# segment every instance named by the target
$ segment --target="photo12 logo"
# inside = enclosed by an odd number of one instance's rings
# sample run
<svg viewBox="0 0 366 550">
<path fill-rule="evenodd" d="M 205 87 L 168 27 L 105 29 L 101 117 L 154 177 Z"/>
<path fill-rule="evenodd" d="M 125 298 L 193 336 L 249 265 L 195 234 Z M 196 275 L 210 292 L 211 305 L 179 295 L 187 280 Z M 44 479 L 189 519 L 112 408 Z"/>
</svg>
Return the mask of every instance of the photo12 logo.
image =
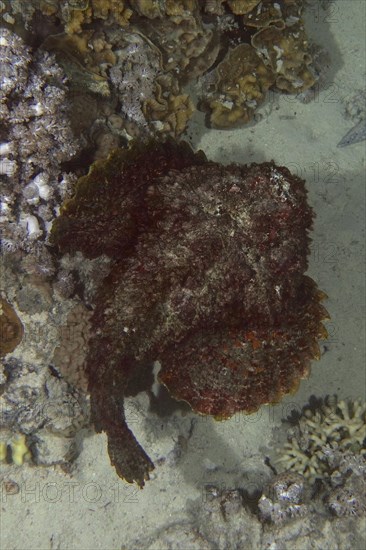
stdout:
<svg viewBox="0 0 366 550">
<path fill-rule="evenodd" d="M 52 504 L 63 502 L 70 504 L 79 504 L 83 502 L 92 505 L 103 507 L 112 503 L 123 504 L 134 504 L 138 503 L 140 494 L 138 488 L 121 482 L 114 485 L 109 486 L 93 481 L 83 483 L 75 481 L 49 482 L 25 482 L 21 483 L 11 480 L 1 482 L 1 500 L 4 504 L 11 498 L 19 497 L 22 503 L 38 503 L 45 502 Z"/>
</svg>

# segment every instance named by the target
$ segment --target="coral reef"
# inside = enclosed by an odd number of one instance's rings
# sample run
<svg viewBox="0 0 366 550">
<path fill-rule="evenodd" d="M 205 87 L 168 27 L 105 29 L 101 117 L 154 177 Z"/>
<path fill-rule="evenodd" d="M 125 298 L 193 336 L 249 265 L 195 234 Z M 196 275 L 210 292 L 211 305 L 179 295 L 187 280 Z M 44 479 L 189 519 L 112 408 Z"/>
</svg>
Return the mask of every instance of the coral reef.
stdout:
<svg viewBox="0 0 366 550">
<path fill-rule="evenodd" d="M 126 27 L 132 14 L 132 10 L 127 7 L 128 2 L 121 0 L 75 0 L 71 2 L 61 2 L 57 0 L 39 0 L 39 7 L 44 13 L 61 16 L 65 23 L 65 28 L 68 33 L 72 33 L 79 32 L 83 25 L 89 24 L 94 20 L 105 20 L 107 24 L 116 23 L 122 27 Z"/>
<path fill-rule="evenodd" d="M 335 489 L 325 479 L 321 490 L 314 491 L 313 487 L 300 475 L 289 471 L 274 477 L 265 490 L 259 501 L 260 519 L 265 521 L 263 527 L 262 548 L 283 548 L 287 550 L 294 548 L 331 548 L 340 549 L 363 548 L 366 539 L 365 508 L 365 460 L 347 452 L 339 452 L 337 460 L 345 466 L 337 472 L 337 482 L 339 486 Z"/>
<path fill-rule="evenodd" d="M 215 91 L 207 95 L 205 101 L 211 112 L 210 119 L 211 126 L 218 128 L 226 128 L 241 123 L 247 123 L 252 117 L 255 110 L 264 99 L 266 93 L 275 80 L 273 73 L 257 56 L 254 49 L 248 44 L 242 44 L 231 50 L 215 71 Z"/>
<path fill-rule="evenodd" d="M 238 45 L 228 53 L 220 64 L 202 78 L 201 107 L 208 110 L 210 124 L 218 129 L 248 122 L 253 116 L 256 109 L 264 100 L 267 91 L 274 86 L 278 90 L 290 93 L 300 93 L 311 88 L 319 77 L 309 66 L 312 60 L 309 50 L 302 19 L 303 6 L 301 1 L 291 0 L 282 4 L 268 0 L 260 2 L 232 2 L 230 5 L 234 13 L 243 15 L 243 27 L 250 36 L 250 41 Z"/>
<path fill-rule="evenodd" d="M 56 273 L 52 263 L 48 263 L 50 258 L 45 246 L 38 249 L 38 253 L 6 255 L 1 265 L 1 280 L 6 298 L 2 303 L 11 304 L 19 318 L 17 322 L 21 328 L 22 337 L 14 349 L 6 348 L 0 364 L 0 440 L 2 444 L 0 448 L 2 455 L 13 463 L 21 461 L 22 438 L 26 437 L 26 445 L 31 451 L 33 462 L 45 464 L 66 463 L 77 454 L 74 450 L 81 429 L 89 425 L 90 412 L 88 398 L 81 386 L 77 386 L 75 378 L 68 382 L 58 369 L 59 365 L 54 361 L 55 349 L 64 345 L 65 356 L 68 351 L 67 342 L 72 346 L 75 337 L 80 338 L 79 326 L 73 331 L 73 327 L 67 341 L 65 328 L 77 305 L 77 300 L 63 297 L 54 291 L 49 279 Z M 0 319 L 4 336 L 9 332 L 8 322 L 9 318 L 4 315 Z M 14 436 L 20 445 L 14 447 L 13 440 Z M 1 343 L 5 346 L 9 342 L 4 338 Z M 17 451 L 15 460 L 13 447 Z M 82 312 L 86 309 L 81 305 Z"/>
<path fill-rule="evenodd" d="M 63 172 L 61 165 L 73 157 L 78 149 L 68 122 L 65 81 L 63 73 L 52 55 L 39 50 L 33 53 L 15 33 L 3 28 L 0 32 L 0 51 L 1 59 L 0 114 L 2 121 L 0 133 L 0 183 L 1 187 L 0 224 L 2 235 L 2 246 L 4 250 L 13 251 L 19 249 L 31 251 L 38 240 L 47 238 L 50 225 L 56 210 L 67 191 L 68 175 Z"/>
<path fill-rule="evenodd" d="M 82 0 L 74 3 L 55 0 L 37 0 L 22 10 L 19 6 L 22 2 L 18 0 L 8 7 L 7 16 L 15 23 L 20 17 L 30 30 L 44 37 L 43 47 L 55 53 L 69 80 L 71 88 L 82 94 L 89 93 L 109 98 L 115 113 L 122 115 L 127 139 L 134 137 L 135 133 L 178 136 L 183 133 L 194 109 L 194 98 L 199 94 L 198 107 L 207 113 L 207 121 L 210 126 L 224 128 L 246 123 L 252 119 L 256 109 L 264 100 L 269 87 L 282 92 L 301 94 L 312 88 L 321 76 L 312 68 L 312 58 L 303 23 L 303 0 L 288 0 L 284 2 L 247 0 L 220 1 L 174 0 L 163 2 L 133 0 L 125 1 Z M 197 90 L 185 89 L 186 83 L 194 83 L 198 77 L 202 77 Z"/>
<path fill-rule="evenodd" d="M 356 516 L 365 517 L 366 513 L 366 462 L 365 453 L 360 453 L 356 454 L 350 451 L 342 451 L 328 447 L 324 451 L 325 458 L 329 466 L 331 474 L 329 483 L 333 490 L 330 490 L 325 498 L 326 505 L 333 514 L 339 517 L 348 516 Z"/>
<path fill-rule="evenodd" d="M 74 255 L 65 254 L 60 261 L 56 279 L 53 282 L 53 290 L 58 297 L 62 299 L 73 297 L 78 293 L 82 295 L 86 304 L 90 304 L 94 301 L 96 293 L 100 285 L 109 273 L 110 269 L 110 258 L 103 254 L 92 260 L 88 260 L 80 252 Z M 81 317 L 87 318 L 89 316 L 78 300 L 72 304 L 81 315 L 79 319 L 84 325 L 85 321 L 81 321 Z"/>
<path fill-rule="evenodd" d="M 5 377 L 2 394 L 0 398 L 0 429 L 2 434 L 9 434 L 8 439 L 12 452 L 13 463 L 20 464 L 30 446 L 34 460 L 39 463 L 39 448 L 43 449 L 41 454 L 45 454 L 44 446 L 46 441 L 51 449 L 53 440 L 62 440 L 68 443 L 67 448 L 74 443 L 73 437 L 80 429 L 88 424 L 88 408 L 83 394 L 70 386 L 63 380 L 50 368 L 28 364 L 14 358 L 4 359 L 2 367 Z M 68 457 L 62 455 L 54 458 L 54 462 L 67 462 Z M 15 438 L 10 434 L 17 434 Z"/>
<path fill-rule="evenodd" d="M 331 477 L 321 478 L 321 485 L 314 492 L 314 487 L 301 475 L 288 470 L 276 476 L 266 485 L 258 502 L 259 516 L 261 520 L 278 526 L 295 518 L 308 516 L 317 510 L 321 510 L 324 515 L 339 517 L 357 517 L 364 518 L 366 510 L 366 459 L 361 455 L 346 451 L 334 450 L 329 447 L 325 450 L 324 457 L 332 473 Z"/>
<path fill-rule="evenodd" d="M 289 469 L 300 474 L 313 481 L 317 478 L 323 478 L 331 475 L 332 471 L 325 450 L 329 448 L 335 448 L 342 452 L 351 451 L 360 453 L 366 457 L 366 404 L 358 400 L 348 402 L 329 397 L 314 407 L 310 406 L 305 407 L 296 425 L 288 431 L 288 442 L 279 450 L 280 454 L 276 463 L 279 468 L 285 470 Z"/>
<path fill-rule="evenodd" d="M 201 499 L 189 504 L 186 517 L 139 540 L 134 541 L 133 546 L 137 550 L 148 549 L 194 548 L 214 550 L 237 550 L 253 548 L 267 549 L 296 550 L 326 549 L 348 550 L 364 547 L 366 539 L 366 524 L 362 515 L 335 515 L 321 500 L 329 498 L 325 494 L 310 498 L 310 488 L 302 477 L 289 472 L 273 478 L 263 490 L 256 509 L 254 500 L 249 500 L 242 490 L 205 486 Z M 360 502 L 366 502 L 363 494 Z"/>
<path fill-rule="evenodd" d="M 74 198 L 66 202 L 52 229 L 52 240 L 62 253 L 81 251 L 89 259 L 105 253 L 115 261 L 95 298 L 90 346 L 86 364 L 93 418 L 97 431 L 107 431 L 111 460 L 122 477 L 142 485 L 152 467 L 151 461 L 135 440 L 123 417 L 123 396 L 129 394 L 129 387 L 137 377 L 142 381 L 156 359 L 163 363 L 159 377 L 176 399 L 189 402 L 194 411 L 226 419 L 237 411 L 253 412 L 262 404 L 277 401 L 285 394 L 295 390 L 300 379 L 308 376 L 311 358 L 319 358 L 318 339 L 327 335 L 321 321 L 328 315 L 320 302 L 324 297 L 310 278 L 305 277 L 312 213 L 307 203 L 304 182 L 282 167 L 270 163 L 226 167 L 207 161 L 202 153 L 194 154 L 187 145 L 169 142 L 136 145 L 127 150 L 117 150 L 107 161 L 94 163 L 88 175 L 79 180 Z"/>
<path fill-rule="evenodd" d="M 124 33 L 124 46 L 119 49 L 116 55 L 117 59 L 115 65 L 111 67 L 109 74 L 112 83 L 118 91 L 118 94 L 121 101 L 121 111 L 128 121 L 132 122 L 143 128 L 147 129 L 147 123 L 143 111 L 143 105 L 146 100 L 152 98 L 155 87 L 155 80 L 161 69 L 161 56 L 159 51 L 155 48 L 142 36 L 136 33 Z"/>
<path fill-rule="evenodd" d="M 364 548 L 366 539 L 366 524 L 365 520 L 366 506 L 366 459 L 359 450 L 339 449 L 331 448 L 329 444 L 324 450 L 324 458 L 331 474 L 318 479 L 316 484 L 300 474 L 290 470 L 262 478 L 256 477 L 256 492 L 248 492 L 241 486 L 229 487 L 226 483 L 202 485 L 200 498 L 187 503 L 186 515 L 166 526 L 133 542 L 133 549 L 160 548 L 164 549 L 185 547 L 217 549 L 268 548 L 291 550 L 331 549 L 348 550 L 355 548 Z M 248 472 L 244 470 L 242 479 L 246 479 Z"/>
</svg>

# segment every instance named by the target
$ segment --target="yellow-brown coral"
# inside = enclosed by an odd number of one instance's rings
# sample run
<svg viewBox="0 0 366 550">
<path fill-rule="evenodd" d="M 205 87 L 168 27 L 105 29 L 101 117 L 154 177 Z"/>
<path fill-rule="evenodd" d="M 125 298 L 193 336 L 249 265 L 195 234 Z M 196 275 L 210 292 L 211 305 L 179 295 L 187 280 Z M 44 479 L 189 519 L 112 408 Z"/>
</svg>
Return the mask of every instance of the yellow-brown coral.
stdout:
<svg viewBox="0 0 366 550">
<path fill-rule="evenodd" d="M 13 351 L 21 341 L 23 336 L 23 327 L 21 322 L 13 308 L 8 302 L 1 298 L 0 301 L 0 356 L 4 355 Z"/>
<path fill-rule="evenodd" d="M 237 15 L 243 15 L 249 12 L 259 4 L 260 0 L 228 0 L 228 4 L 233 13 Z"/>
<path fill-rule="evenodd" d="M 282 30 L 276 27 L 272 26 L 262 29 L 253 36 L 252 41 L 253 46 L 259 51 L 265 63 L 277 74 L 276 79 L 276 87 L 293 94 L 307 89 L 315 83 L 315 79 L 313 73 L 307 68 L 311 61 L 311 57 L 307 51 L 308 45 L 303 25 L 297 24 Z"/>
<path fill-rule="evenodd" d="M 152 21 L 148 21 L 144 22 L 143 26 L 145 33 L 149 38 L 161 51 L 163 60 L 163 64 L 165 71 L 174 71 L 181 78 L 191 79 L 197 76 L 196 64 L 200 65 L 198 74 L 201 74 L 210 67 L 216 58 L 218 50 L 218 41 L 212 29 L 203 25 L 199 13 L 187 11 L 184 15 L 171 16 Z"/>
<path fill-rule="evenodd" d="M 68 2 L 47 2 L 43 0 L 39 5 L 41 12 L 46 15 L 57 15 L 65 23 L 65 31 L 69 34 L 80 33 L 83 26 L 91 23 L 95 19 L 102 19 L 117 23 L 123 27 L 128 26 L 131 17 L 133 13 L 124 0 L 75 0 Z"/>
<path fill-rule="evenodd" d="M 271 0 L 263 0 L 258 8 L 248 13 L 243 16 L 243 21 L 246 26 L 252 27 L 263 28 L 272 25 L 282 28 L 286 26 L 280 4 Z"/>
<path fill-rule="evenodd" d="M 174 16 L 178 15 L 182 15 L 188 11 L 193 11 L 197 9 L 197 0 L 166 0 L 166 9 L 167 15 Z"/>
<path fill-rule="evenodd" d="M 163 16 L 161 3 L 156 0 L 130 0 L 131 7 L 136 10 L 138 14 L 148 18 L 152 19 Z"/>
<path fill-rule="evenodd" d="M 150 121 L 158 133 L 168 133 L 177 136 L 183 132 L 194 110 L 194 105 L 188 94 L 181 94 L 176 82 L 170 74 L 157 78 L 155 97 L 145 101 L 143 105 L 143 111 L 146 119 Z"/>
<path fill-rule="evenodd" d="M 183 132 L 193 109 L 193 102 L 184 92 L 183 86 L 201 76 L 199 106 L 206 111 L 209 123 L 215 128 L 227 128 L 249 122 L 271 86 L 286 93 L 304 92 L 315 84 L 316 78 L 310 67 L 312 60 L 303 23 L 303 0 L 208 0 L 201 2 L 194 0 L 125 0 L 76 0 L 64 4 L 56 0 L 43 0 L 41 10 L 52 18 L 61 20 L 66 34 L 71 40 L 68 44 L 61 34 L 47 38 L 43 47 L 58 52 L 58 60 L 66 72 L 72 91 L 96 94 L 114 99 L 117 94 L 128 138 L 137 133 L 168 134 L 176 136 Z M 161 83 L 169 79 L 170 88 Z M 51 41 L 59 43 L 53 48 Z M 132 22 L 131 30 L 125 30 Z M 177 113 L 171 112 L 177 106 Z"/>
<path fill-rule="evenodd" d="M 217 76 L 216 91 L 212 94 L 212 98 L 208 105 L 212 112 L 210 118 L 211 126 L 219 128 L 226 128 L 241 123 L 245 123 L 249 121 L 258 105 L 262 102 L 268 89 L 273 83 L 275 78 L 272 71 L 260 59 L 251 45 L 247 44 L 242 44 L 233 49 L 229 54 L 220 64 L 217 68 Z"/>
</svg>

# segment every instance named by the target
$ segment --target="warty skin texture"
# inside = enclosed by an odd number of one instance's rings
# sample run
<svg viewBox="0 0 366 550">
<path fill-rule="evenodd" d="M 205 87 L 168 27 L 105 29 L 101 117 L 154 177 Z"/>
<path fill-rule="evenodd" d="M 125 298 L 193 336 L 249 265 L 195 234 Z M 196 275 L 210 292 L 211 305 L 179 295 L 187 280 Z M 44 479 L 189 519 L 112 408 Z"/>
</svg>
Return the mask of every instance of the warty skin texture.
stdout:
<svg viewBox="0 0 366 550">
<path fill-rule="evenodd" d="M 300 379 L 308 375 L 311 359 L 319 357 L 318 339 L 326 335 L 321 321 L 327 314 L 320 302 L 324 295 L 305 274 L 313 214 L 307 203 L 304 182 L 285 169 L 271 163 L 225 166 L 207 161 L 202 153 L 194 154 L 187 145 L 169 142 L 136 146 L 128 151 L 115 151 L 107 161 L 95 164 L 87 175 L 79 181 L 74 198 L 65 205 L 53 228 L 53 240 L 60 252 L 82 251 L 89 258 L 105 253 L 115 259 L 110 275 L 105 279 L 95 300 L 87 368 L 93 418 L 96 429 L 107 433 L 110 458 L 120 476 L 142 486 L 154 465 L 128 428 L 123 414 L 123 397 L 131 394 L 132 383 L 147 379 L 153 362 L 160 359 L 162 366 L 159 377 L 175 398 L 188 402 L 194 411 L 225 419 L 238 411 L 253 412 L 262 404 L 278 401 L 283 395 L 296 389 Z"/>
</svg>

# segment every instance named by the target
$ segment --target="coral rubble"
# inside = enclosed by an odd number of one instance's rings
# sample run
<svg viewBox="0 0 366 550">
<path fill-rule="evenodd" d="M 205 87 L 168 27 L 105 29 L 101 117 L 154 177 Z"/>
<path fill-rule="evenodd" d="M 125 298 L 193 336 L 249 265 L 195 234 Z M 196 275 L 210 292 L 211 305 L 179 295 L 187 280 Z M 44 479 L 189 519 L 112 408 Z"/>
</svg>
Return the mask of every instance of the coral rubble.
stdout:
<svg viewBox="0 0 366 550">
<path fill-rule="evenodd" d="M 301 516 L 306 516 L 309 510 L 308 505 L 304 502 L 305 486 L 305 480 L 301 475 L 288 471 L 275 477 L 265 489 L 259 500 L 258 505 L 261 518 L 266 521 L 270 521 L 274 523 L 280 523 L 286 519 Z"/>
<path fill-rule="evenodd" d="M 0 83 L 0 115 L 2 122 L 0 132 L 0 181 L 1 191 L 0 222 L 3 249 L 10 251 L 21 249 L 27 251 L 32 250 L 39 239 L 46 239 L 56 209 L 59 205 L 66 191 L 68 176 L 61 168 L 62 163 L 71 159 L 79 147 L 73 137 L 67 115 L 66 88 L 64 74 L 52 55 L 39 50 L 34 53 L 27 47 L 19 36 L 3 27 L 0 31 L 0 52 L 1 60 Z"/>
<path fill-rule="evenodd" d="M 331 474 L 328 483 L 329 489 L 324 499 L 327 507 L 331 513 L 338 517 L 349 516 L 353 516 L 366 517 L 366 458 L 365 453 L 339 450 L 340 449 L 324 448 L 324 458 L 328 465 Z"/>
<path fill-rule="evenodd" d="M 61 379 L 57 377 L 52 369 L 43 366 L 35 365 L 11 357 L 3 360 L 2 368 L 5 375 L 0 402 L 1 409 L 0 420 L 1 438 L 8 434 L 7 439 L 11 448 L 14 463 L 21 464 L 30 445 L 34 460 L 38 463 L 51 464 L 53 461 L 47 460 L 46 455 L 51 456 L 53 442 L 63 441 L 65 450 L 75 444 L 74 436 L 80 429 L 88 424 L 88 409 L 84 395 Z M 55 462 L 66 463 L 69 457 L 52 453 Z"/>
<path fill-rule="evenodd" d="M 130 394 L 129 383 L 137 377 L 143 378 L 155 359 L 163 363 L 159 377 L 175 398 L 188 402 L 195 411 L 225 419 L 238 411 L 254 412 L 261 404 L 278 401 L 285 394 L 295 390 L 300 380 L 308 375 L 312 358 L 319 358 L 318 339 L 327 335 L 322 323 L 327 314 L 320 302 L 325 296 L 305 274 L 313 214 L 307 203 L 304 181 L 272 163 L 224 166 L 207 161 L 202 153 L 194 154 L 187 145 L 168 142 L 133 146 L 128 151 L 118 150 L 106 161 L 96 161 L 88 174 L 79 180 L 74 197 L 66 202 L 52 228 L 52 240 L 62 253 L 81 252 L 91 259 L 105 253 L 113 259 L 110 275 L 105 279 L 94 301 L 95 308 L 91 320 L 91 338 L 86 367 L 94 422 L 97 429 L 108 433 L 110 459 L 122 477 L 142 485 L 153 465 L 127 427 L 123 414 L 123 396 Z"/>
<path fill-rule="evenodd" d="M 134 542 L 132 548 L 153 550 L 157 548 L 184 548 L 218 550 L 238 550 L 250 548 L 292 550 L 296 549 L 307 550 L 314 549 L 351 550 L 355 548 L 364 548 L 366 537 L 366 525 L 363 514 L 336 515 L 322 502 L 330 497 L 330 493 L 311 497 L 311 492 L 306 480 L 289 473 L 275 477 L 263 489 L 258 504 L 241 490 L 211 486 L 204 487 L 203 496 L 189 506 L 187 516 Z M 357 505 L 365 504 L 365 496 L 359 492 L 349 492 L 349 500 L 353 500 Z"/>
</svg>

